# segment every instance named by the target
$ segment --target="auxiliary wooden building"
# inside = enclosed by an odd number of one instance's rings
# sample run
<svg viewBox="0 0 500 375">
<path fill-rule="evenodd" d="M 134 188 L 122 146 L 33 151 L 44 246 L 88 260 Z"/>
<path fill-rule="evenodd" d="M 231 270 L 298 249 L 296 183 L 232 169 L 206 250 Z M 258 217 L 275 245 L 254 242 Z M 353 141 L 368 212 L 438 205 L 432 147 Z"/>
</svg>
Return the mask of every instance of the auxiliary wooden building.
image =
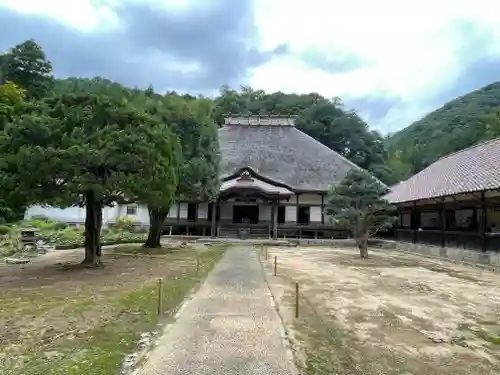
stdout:
<svg viewBox="0 0 500 375">
<path fill-rule="evenodd" d="M 228 237 L 268 237 L 272 238 L 285 237 L 325 238 L 346 236 L 345 231 L 334 231 L 325 212 L 327 205 L 327 194 L 332 184 L 339 183 L 352 168 L 360 168 L 350 161 L 296 128 L 295 117 L 232 115 L 228 115 L 218 135 L 221 155 L 221 181 L 219 198 L 214 202 L 180 202 L 172 208 L 165 223 L 165 232 L 172 234 L 189 234 Z"/>
<path fill-rule="evenodd" d="M 500 139 L 494 139 L 443 157 L 411 178 L 392 187 L 385 198 L 398 207 L 399 220 L 395 230 L 397 239 L 417 243 L 430 244 L 446 247 L 499 251 L 500 245 Z"/>
</svg>

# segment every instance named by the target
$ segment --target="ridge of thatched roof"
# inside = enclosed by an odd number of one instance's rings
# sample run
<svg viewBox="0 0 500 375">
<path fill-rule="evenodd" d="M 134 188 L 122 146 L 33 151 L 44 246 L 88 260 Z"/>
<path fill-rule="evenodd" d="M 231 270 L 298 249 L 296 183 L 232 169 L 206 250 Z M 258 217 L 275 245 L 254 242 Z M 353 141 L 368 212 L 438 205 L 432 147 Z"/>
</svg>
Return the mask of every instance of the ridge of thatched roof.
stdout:
<svg viewBox="0 0 500 375">
<path fill-rule="evenodd" d="M 390 203 L 399 203 L 431 198 L 435 198 L 459 194 L 491 190 L 500 188 L 500 138 L 496 138 L 444 156 L 420 172 L 408 179 L 392 187 L 385 197 Z"/>
<path fill-rule="evenodd" d="M 219 129 L 219 145 L 221 153 L 221 177 L 224 178 L 235 173 L 239 169 L 249 167 L 261 175 L 273 180 L 291 187 L 297 191 L 316 191 L 325 192 L 329 190 L 331 185 L 340 182 L 350 170 L 361 168 L 349 160 L 293 126 L 283 126 L 275 125 L 263 126 L 228 125 Z"/>
</svg>

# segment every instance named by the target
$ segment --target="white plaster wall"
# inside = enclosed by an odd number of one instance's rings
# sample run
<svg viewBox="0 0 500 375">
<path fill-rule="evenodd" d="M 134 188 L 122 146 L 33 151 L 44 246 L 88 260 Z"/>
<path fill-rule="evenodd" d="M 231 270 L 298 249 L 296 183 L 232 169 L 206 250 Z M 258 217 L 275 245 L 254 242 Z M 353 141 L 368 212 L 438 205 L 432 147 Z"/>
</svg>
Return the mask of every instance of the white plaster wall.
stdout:
<svg viewBox="0 0 500 375">
<path fill-rule="evenodd" d="M 84 222 L 86 214 L 85 213 L 85 208 L 76 207 L 60 208 L 48 206 L 35 205 L 29 207 L 26 211 L 24 217 L 26 220 L 34 216 L 42 215 L 50 219 L 65 222 Z"/>
<path fill-rule="evenodd" d="M 267 204 L 260 204 L 259 207 L 259 221 L 271 221 L 272 207 L 271 205 Z"/>
<path fill-rule="evenodd" d="M 84 223 L 86 215 L 84 207 L 76 207 L 60 208 L 49 206 L 34 205 L 28 208 L 25 213 L 24 217 L 27 219 L 37 215 L 42 215 L 52 220 L 71 223 Z M 115 222 L 118 216 L 129 217 L 133 217 L 138 224 L 149 225 L 149 216 L 147 206 L 142 205 L 138 205 L 137 214 L 135 215 L 126 215 L 126 205 L 118 205 L 116 204 L 112 206 L 103 208 L 103 224 L 106 224 Z"/>
<path fill-rule="evenodd" d="M 208 219 L 208 203 L 200 203 L 198 206 L 198 218 L 201 219 Z"/>
<path fill-rule="evenodd" d="M 305 204 L 320 205 L 321 203 L 321 195 L 319 194 L 300 194 L 298 195 L 299 199 L 299 204 Z M 293 197 L 291 201 L 295 202 L 296 197 Z M 323 203 L 326 203 L 326 199 L 325 202 Z"/>
<path fill-rule="evenodd" d="M 180 203 L 179 210 L 179 218 L 182 219 L 187 219 L 188 209 L 188 203 Z"/>
<path fill-rule="evenodd" d="M 321 208 L 322 207 L 312 206 L 311 206 L 309 210 L 310 210 L 310 222 L 321 222 L 322 213 Z"/>
<path fill-rule="evenodd" d="M 177 217 L 177 215 L 178 207 L 176 202 L 175 204 L 171 206 L 167 217 L 169 218 L 176 219 Z"/>
<path fill-rule="evenodd" d="M 104 207 L 103 210 L 103 224 L 105 223 L 114 222 L 119 215 L 120 210 L 120 206 L 117 204 L 112 205 L 114 206 L 108 207 Z M 84 215 L 85 217 L 85 212 Z"/>
<path fill-rule="evenodd" d="M 225 202 L 226 203 L 222 203 L 220 207 L 220 219 L 223 220 L 232 220 L 233 218 L 233 203 Z"/>
<path fill-rule="evenodd" d="M 297 211 L 296 206 L 286 206 L 285 211 L 285 221 L 288 222 L 296 222 L 297 216 Z"/>
<path fill-rule="evenodd" d="M 149 225 L 149 214 L 148 209 L 146 205 L 140 205 L 136 204 L 134 205 L 137 206 L 137 213 L 134 215 L 127 215 L 127 206 L 133 206 L 134 204 L 129 204 L 131 205 L 119 205 L 118 208 L 118 215 L 115 215 L 113 219 L 109 220 L 112 222 L 115 221 L 118 216 L 127 218 L 131 218 L 134 219 L 137 224 L 145 225 Z"/>
</svg>

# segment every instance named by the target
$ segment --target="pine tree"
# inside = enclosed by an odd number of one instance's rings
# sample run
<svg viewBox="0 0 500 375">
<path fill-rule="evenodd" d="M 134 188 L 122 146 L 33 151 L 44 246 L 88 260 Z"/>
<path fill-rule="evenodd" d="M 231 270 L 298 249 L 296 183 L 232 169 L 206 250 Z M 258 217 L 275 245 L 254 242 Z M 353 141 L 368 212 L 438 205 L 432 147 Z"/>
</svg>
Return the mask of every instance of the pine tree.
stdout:
<svg viewBox="0 0 500 375">
<path fill-rule="evenodd" d="M 336 227 L 350 230 L 360 250 L 360 255 L 363 259 L 368 257 L 368 239 L 379 231 L 390 228 L 398 218 L 395 215 L 395 207 L 382 198 L 387 189 L 381 182 L 366 172 L 358 169 L 350 171 L 340 184 L 333 186 L 327 199 L 332 207 L 328 209 L 327 214 L 331 215 L 332 224 Z"/>
</svg>

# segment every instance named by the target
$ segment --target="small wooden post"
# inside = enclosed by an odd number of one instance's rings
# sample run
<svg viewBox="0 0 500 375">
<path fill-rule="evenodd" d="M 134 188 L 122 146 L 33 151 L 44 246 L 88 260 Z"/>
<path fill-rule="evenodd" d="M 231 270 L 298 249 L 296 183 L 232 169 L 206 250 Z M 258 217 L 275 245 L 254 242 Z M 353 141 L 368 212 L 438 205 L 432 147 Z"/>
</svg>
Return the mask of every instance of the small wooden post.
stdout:
<svg viewBox="0 0 500 375">
<path fill-rule="evenodd" d="M 296 282 L 295 289 L 295 317 L 298 318 L 299 318 L 299 284 L 300 283 Z"/>
<path fill-rule="evenodd" d="M 157 311 L 158 315 L 161 315 L 163 311 L 163 280 L 164 279 L 160 278 L 158 280 L 158 290 L 157 297 L 158 295 L 157 307 Z"/>
<path fill-rule="evenodd" d="M 274 276 L 277 276 L 277 256 L 275 256 L 274 259 Z"/>
</svg>

